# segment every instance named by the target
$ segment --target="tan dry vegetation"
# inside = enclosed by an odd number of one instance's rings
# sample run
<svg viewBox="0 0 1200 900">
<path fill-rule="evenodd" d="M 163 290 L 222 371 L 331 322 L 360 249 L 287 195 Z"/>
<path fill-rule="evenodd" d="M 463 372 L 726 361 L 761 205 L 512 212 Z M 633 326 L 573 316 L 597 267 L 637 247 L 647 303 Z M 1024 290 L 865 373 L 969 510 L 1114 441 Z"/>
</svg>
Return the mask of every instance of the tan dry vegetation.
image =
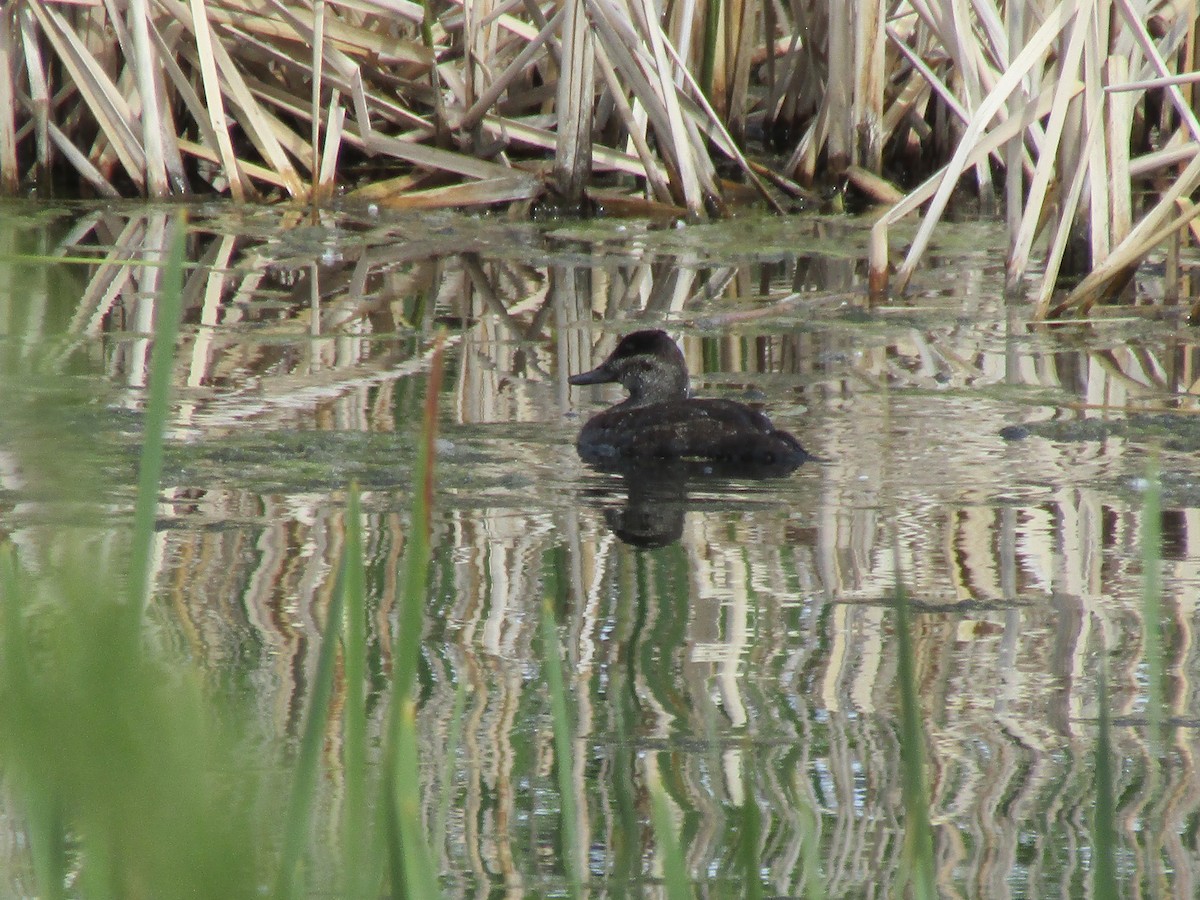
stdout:
<svg viewBox="0 0 1200 900">
<path fill-rule="evenodd" d="M 691 218 L 725 214 L 735 178 L 777 209 L 808 194 L 804 185 L 845 182 L 890 207 L 877 221 L 870 258 L 873 293 L 903 292 L 953 194 L 970 185 L 987 209 L 1002 192 L 1010 230 L 1009 287 L 1020 288 L 1036 252 L 1042 255 L 1035 301 L 1040 316 L 1083 310 L 1122 291 L 1135 267 L 1161 242 L 1200 238 L 1190 194 L 1200 185 L 1200 124 L 1191 107 L 1196 27 L 1196 0 L 1024 0 L 900 0 L 860 3 L 652 0 L 457 0 L 420 4 L 404 0 L 96 0 L 13 0 L 0 15 L 0 180 L 7 193 L 65 171 L 96 196 L 226 193 L 240 201 L 280 195 L 320 203 L 353 181 L 362 200 L 405 207 L 551 204 L 556 210 L 579 211 L 598 196 L 636 198 Z M 925 217 L 891 280 L 890 227 L 922 207 Z M 1067 251 L 1081 247 L 1074 273 L 1089 272 L 1067 295 L 1056 294 Z M 904 182 L 928 178 L 904 195 L 878 176 Z"/>
</svg>

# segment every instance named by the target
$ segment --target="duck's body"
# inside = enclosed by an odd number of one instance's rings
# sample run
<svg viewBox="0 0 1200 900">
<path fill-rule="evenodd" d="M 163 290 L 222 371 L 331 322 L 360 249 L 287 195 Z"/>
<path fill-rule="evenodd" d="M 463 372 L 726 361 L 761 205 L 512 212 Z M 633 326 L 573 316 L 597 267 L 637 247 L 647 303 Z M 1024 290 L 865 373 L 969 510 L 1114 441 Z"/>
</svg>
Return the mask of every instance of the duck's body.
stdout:
<svg viewBox="0 0 1200 900">
<path fill-rule="evenodd" d="M 610 356 L 594 370 L 569 377 L 572 385 L 620 382 L 631 395 L 624 401 L 588 420 L 576 441 L 579 454 L 586 461 L 599 464 L 659 460 L 699 460 L 735 466 L 771 467 L 773 474 L 791 470 L 810 457 L 792 434 L 775 428 L 767 416 L 735 400 L 691 398 L 686 365 L 678 347 L 664 331 L 636 331 L 624 337 Z"/>
</svg>

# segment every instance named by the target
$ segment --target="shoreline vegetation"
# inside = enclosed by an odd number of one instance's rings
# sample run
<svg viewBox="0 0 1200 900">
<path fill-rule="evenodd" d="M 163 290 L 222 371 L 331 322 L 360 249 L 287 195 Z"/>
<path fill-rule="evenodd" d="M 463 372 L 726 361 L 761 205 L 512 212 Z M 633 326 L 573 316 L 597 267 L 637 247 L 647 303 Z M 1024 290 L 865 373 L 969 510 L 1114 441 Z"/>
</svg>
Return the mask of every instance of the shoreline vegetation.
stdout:
<svg viewBox="0 0 1200 900">
<path fill-rule="evenodd" d="M 225 195 L 244 202 L 285 199 L 322 206 L 335 197 L 394 208 L 501 207 L 523 216 L 538 208 L 571 215 L 592 212 L 704 219 L 753 201 L 781 212 L 813 203 L 820 191 L 845 187 L 882 208 L 872 233 L 868 289 L 877 298 L 903 293 L 952 197 L 973 194 L 984 211 L 1002 205 L 1009 230 L 1007 289 L 1031 297 L 1038 319 L 1080 312 L 1124 294 L 1140 262 L 1165 242 L 1169 277 L 1178 276 L 1180 245 L 1200 235 L 1191 195 L 1200 185 L 1200 125 L 1194 106 L 1197 3 L 1118 0 L 819 2 L 597 0 L 415 3 L 408 0 L 132 0 L 127 4 L 16 0 L 0 13 L 0 190 L 9 195 L 64 184 L 95 197 Z M 894 241 L 891 229 L 919 212 L 920 223 L 906 248 Z"/>
</svg>

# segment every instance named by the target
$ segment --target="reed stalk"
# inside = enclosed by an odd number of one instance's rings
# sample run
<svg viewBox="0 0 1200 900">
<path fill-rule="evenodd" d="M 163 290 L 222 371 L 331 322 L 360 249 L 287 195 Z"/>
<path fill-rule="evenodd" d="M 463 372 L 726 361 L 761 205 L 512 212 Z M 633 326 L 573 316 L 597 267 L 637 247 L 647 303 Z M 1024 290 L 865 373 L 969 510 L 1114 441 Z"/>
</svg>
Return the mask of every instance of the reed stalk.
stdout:
<svg viewBox="0 0 1200 900">
<path fill-rule="evenodd" d="M 432 353 L 423 413 L 421 439 L 415 470 L 408 545 L 405 558 L 399 619 L 392 651 L 392 687 L 385 742 L 384 817 L 393 895 L 430 898 L 441 895 L 421 817 L 419 752 L 417 739 L 415 691 L 430 561 L 431 521 L 438 401 L 443 372 L 444 338 L 439 334 Z"/>
<path fill-rule="evenodd" d="M 446 835 L 450 806 L 454 795 L 455 765 L 463 729 L 463 717 L 467 694 L 466 680 L 460 678 L 456 686 L 454 701 L 450 716 L 450 722 L 441 774 L 442 789 L 437 816 L 432 833 L 440 837 Z"/>
<path fill-rule="evenodd" d="M 130 555 L 129 595 L 126 600 L 124 652 L 136 653 L 140 637 L 143 610 L 149 596 L 152 548 L 154 538 L 174 361 L 182 311 L 182 277 L 187 227 L 186 217 L 178 216 L 171 223 L 165 243 L 168 249 L 154 313 L 154 339 L 148 379 L 137 492 L 134 511 L 133 542 Z M 150 268 L 151 288 L 158 271 Z"/>
<path fill-rule="evenodd" d="M 655 769 L 647 774 L 648 788 L 650 794 L 652 823 L 662 862 L 667 897 L 671 900 L 691 900 L 695 895 L 687 873 L 687 869 L 668 798 Z"/>
<path fill-rule="evenodd" d="M 368 801 L 366 687 L 367 616 L 360 494 L 357 483 L 352 482 L 347 498 L 343 578 L 343 604 L 345 620 L 342 629 L 345 691 L 343 753 L 345 792 L 342 829 L 342 848 L 343 896 L 354 898 L 374 895 L 378 888 L 377 854 L 370 826 L 370 806 Z"/>
<path fill-rule="evenodd" d="M 820 821 L 817 813 L 810 803 L 805 802 L 798 805 L 796 810 L 802 841 L 798 861 L 799 871 L 799 882 L 804 896 L 810 900 L 823 900 L 827 895 L 822 876 L 822 869 L 820 855 Z"/>
<path fill-rule="evenodd" d="M 1150 745 L 1161 753 L 1164 703 L 1163 689 L 1164 673 L 1161 597 L 1161 482 L 1156 460 L 1152 459 L 1147 463 L 1141 517 L 1143 654 L 1146 666 L 1147 690 L 1146 706 L 1147 726 Z"/>
<path fill-rule="evenodd" d="M 281 860 L 274 888 L 275 900 L 284 900 L 307 895 L 301 869 L 312 827 L 320 755 L 327 730 L 330 702 L 333 692 L 337 652 L 343 624 L 343 612 L 347 590 L 347 571 L 353 564 L 347 554 L 343 554 L 321 642 L 308 710 L 304 723 L 286 814 Z"/>
<path fill-rule="evenodd" d="M 1116 799 L 1112 759 L 1111 728 L 1107 682 L 1107 658 L 1102 658 L 1099 665 L 1098 699 L 1098 723 L 1095 766 L 1095 810 L 1092 818 L 1093 836 L 1093 873 L 1092 896 L 1101 900 L 1114 900 L 1121 895 L 1116 870 L 1116 848 L 1115 821 Z"/>
<path fill-rule="evenodd" d="M 54 900 L 65 898 L 69 869 L 66 851 L 66 831 L 61 800 L 50 785 L 28 782 L 17 787 L 23 794 L 24 812 L 28 822 L 29 843 L 36 881 L 43 895 Z M 11 545 L 0 545 L 0 601 L 3 605 L 3 665 L 4 669 L 3 682 L 9 690 L 23 692 L 32 684 L 33 674 L 25 642 L 16 637 L 23 633 L 22 608 L 26 603 Z"/>
<path fill-rule="evenodd" d="M 898 578 L 895 593 L 895 612 L 901 716 L 900 744 L 903 770 L 902 782 L 906 821 L 904 839 L 904 876 L 916 898 L 932 900 L 937 896 L 935 883 L 932 838 L 928 809 L 929 797 L 925 778 L 923 740 L 919 695 L 916 682 L 914 653 L 910 625 L 910 611 L 907 592 Z"/>
<path fill-rule="evenodd" d="M 557 629 L 552 602 L 549 597 L 543 597 L 541 634 L 543 661 L 549 693 L 553 726 L 562 831 L 561 852 L 571 897 L 580 897 L 582 888 L 584 851 L 578 832 L 578 811 L 576 805 L 575 786 L 572 779 L 574 753 L 572 749 L 572 725 L 567 703 Z"/>
<path fill-rule="evenodd" d="M 764 896 L 762 881 L 762 814 L 755 799 L 750 779 L 744 779 L 744 799 L 738 811 L 738 860 L 741 870 L 742 896 L 750 900 L 758 900 Z"/>
</svg>

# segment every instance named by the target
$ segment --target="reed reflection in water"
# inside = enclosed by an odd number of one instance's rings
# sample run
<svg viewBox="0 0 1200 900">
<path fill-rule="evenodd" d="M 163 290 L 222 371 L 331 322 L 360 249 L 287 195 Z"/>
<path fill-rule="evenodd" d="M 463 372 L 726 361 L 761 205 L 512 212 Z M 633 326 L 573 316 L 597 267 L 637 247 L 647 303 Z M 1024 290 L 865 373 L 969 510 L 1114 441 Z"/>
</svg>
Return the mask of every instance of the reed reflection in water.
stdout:
<svg viewBox="0 0 1200 900">
<path fill-rule="evenodd" d="M 271 210 L 194 212 L 171 449 L 158 538 L 152 626 L 205 666 L 217 688 L 245 690 L 278 743 L 261 749 L 277 759 L 304 713 L 344 535 L 344 487 L 352 476 L 364 484 L 373 726 L 378 739 L 407 524 L 408 483 L 432 334 L 445 327 L 451 368 L 443 396 L 434 533 L 434 571 L 420 677 L 425 819 L 434 824 L 448 795 L 447 831 L 434 842 L 451 893 L 550 891 L 564 888 L 555 766 L 570 765 L 591 877 L 611 891 L 651 889 L 662 875 L 646 784 L 656 775 L 673 803 L 690 874 L 710 894 L 738 895 L 756 878 L 771 895 L 803 894 L 814 863 L 828 895 L 873 894 L 896 882 L 904 838 L 892 595 L 898 570 L 909 586 L 939 885 L 962 896 L 1083 892 L 1089 884 L 1098 659 L 1110 661 L 1122 877 L 1131 888 L 1167 882 L 1176 897 L 1196 892 L 1199 783 L 1196 766 L 1195 616 L 1200 502 L 1190 447 L 1199 353 L 1188 334 L 1153 322 L 1036 332 L 1003 300 L 998 228 L 972 224 L 979 238 L 909 305 L 868 308 L 857 254 L 866 233 L 855 221 L 808 220 L 672 231 L 603 223 L 580 230 L 436 216 L 406 219 L 346 215 L 311 224 Z M 572 447 L 579 423 L 619 392 L 567 390 L 566 375 L 592 367 L 626 330 L 660 325 L 679 336 L 696 387 L 705 394 L 760 402 L 823 461 L 777 480 L 633 478 L 584 468 Z M 119 460 L 142 400 L 155 271 L 117 264 L 161 250 L 163 215 L 98 210 L 2 233 L 6 251 L 96 256 L 94 266 L 45 270 L 37 317 L 7 298 L 10 336 L 57 350 L 60 369 L 87 370 L 108 406 L 89 435 L 115 511 L 129 502 Z M 1144 733 L 1140 535 L 1144 525 L 1138 483 L 1152 449 L 1165 473 L 1163 607 L 1167 622 L 1167 746 L 1155 748 Z M 556 760 L 537 640 L 542 597 L 555 607 L 578 728 L 573 759 Z M 20 556 L 51 556 L 59 533 L 36 509 L 36 495 L 4 466 L 5 491 L 18 500 L 6 529 Z M 323 805 L 333 816 L 341 800 L 338 716 L 330 717 Z M 21 869 L 18 831 L 5 831 L 6 855 Z"/>
</svg>

